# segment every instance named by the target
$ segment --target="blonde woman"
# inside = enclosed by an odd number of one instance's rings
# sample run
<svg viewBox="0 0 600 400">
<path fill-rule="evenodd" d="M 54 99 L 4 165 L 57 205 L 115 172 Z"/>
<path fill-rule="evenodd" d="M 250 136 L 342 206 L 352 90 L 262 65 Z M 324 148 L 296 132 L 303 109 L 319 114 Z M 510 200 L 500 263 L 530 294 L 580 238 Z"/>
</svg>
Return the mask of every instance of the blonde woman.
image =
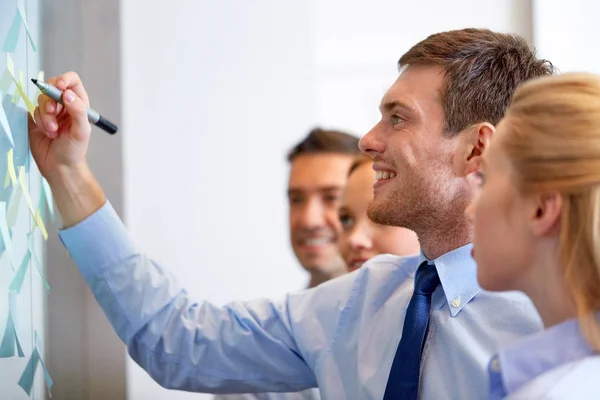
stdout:
<svg viewBox="0 0 600 400">
<path fill-rule="evenodd" d="M 414 255 L 419 253 L 419 244 L 416 234 L 410 229 L 380 225 L 370 221 L 367 215 L 367 208 L 373 197 L 373 185 L 375 181 L 375 172 L 372 168 L 372 160 L 366 156 L 359 156 L 350 169 L 347 184 L 343 194 L 339 212 L 342 231 L 340 238 L 340 251 L 350 271 L 356 270 L 369 259 L 380 254 L 392 254 L 400 256 Z"/>
<path fill-rule="evenodd" d="M 478 266 L 478 280 L 482 288 L 493 291 L 519 290 L 525 292 L 533 301 L 544 323 L 546 330 L 500 350 L 489 364 L 491 398 L 528 399 L 600 399 L 600 387 L 597 380 L 600 375 L 600 327 L 598 321 L 600 306 L 600 77 L 588 74 L 566 74 L 535 80 L 525 84 L 515 93 L 511 105 L 492 137 L 482 137 L 482 141 L 490 141 L 490 147 L 484 152 L 480 179 L 481 193 L 466 212 L 474 225 L 474 241 L 473 254 Z M 515 307 L 515 316 L 522 311 Z"/>
</svg>

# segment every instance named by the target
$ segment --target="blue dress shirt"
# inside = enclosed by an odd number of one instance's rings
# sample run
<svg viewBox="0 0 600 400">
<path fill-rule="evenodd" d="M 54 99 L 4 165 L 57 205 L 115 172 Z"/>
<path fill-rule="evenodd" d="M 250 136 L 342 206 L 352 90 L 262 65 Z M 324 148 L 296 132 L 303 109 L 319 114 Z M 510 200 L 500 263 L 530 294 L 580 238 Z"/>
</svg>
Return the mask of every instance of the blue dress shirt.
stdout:
<svg viewBox="0 0 600 400">
<path fill-rule="evenodd" d="M 215 395 L 214 400 L 320 400 L 319 392 L 317 388 L 313 388 L 302 391 L 290 393 L 272 393 L 240 394 Z"/>
<path fill-rule="evenodd" d="M 98 211 L 77 225 L 60 232 L 61 239 L 117 333 L 127 346 L 130 356 L 164 387 L 190 391 L 220 393 L 275 392 L 294 392 L 318 386 L 323 399 L 343 399 L 380 400 L 383 396 L 394 355 L 401 335 L 404 317 L 413 288 L 414 273 L 424 256 L 401 257 L 386 255 L 375 257 L 359 270 L 305 291 L 289 294 L 280 303 L 264 299 L 234 303 L 221 307 L 191 299 L 181 285 L 164 267 L 137 250 L 126 229 L 108 202 Z M 477 283 L 475 263 L 470 255 L 471 246 L 467 245 L 445 254 L 434 260 L 442 285 L 433 293 L 429 331 L 422 358 L 420 399 L 483 399 L 489 394 L 487 367 L 490 359 L 499 347 L 542 329 L 541 321 L 530 300 L 519 292 L 493 293 L 482 291 Z"/>
<path fill-rule="evenodd" d="M 577 320 L 570 320 L 528 337 L 500 350 L 491 360 L 488 368 L 490 379 L 490 399 L 525 399 L 529 400 L 542 399 L 555 400 L 570 399 L 585 400 L 600 399 L 600 386 L 597 380 L 600 375 L 600 358 L 583 337 Z"/>
</svg>

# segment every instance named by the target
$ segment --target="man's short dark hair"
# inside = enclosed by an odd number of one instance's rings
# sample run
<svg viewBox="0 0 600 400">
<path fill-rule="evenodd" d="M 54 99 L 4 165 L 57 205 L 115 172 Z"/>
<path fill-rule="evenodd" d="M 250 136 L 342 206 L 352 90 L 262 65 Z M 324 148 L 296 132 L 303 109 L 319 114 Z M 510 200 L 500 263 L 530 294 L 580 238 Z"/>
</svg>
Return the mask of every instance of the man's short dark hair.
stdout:
<svg viewBox="0 0 600 400">
<path fill-rule="evenodd" d="M 288 161 L 291 162 L 298 156 L 305 154 L 330 153 L 339 154 L 358 155 L 360 152 L 358 145 L 359 139 L 351 134 L 336 130 L 328 130 L 317 127 L 310 131 L 307 136 L 303 139 L 290 150 L 287 157 Z"/>
<path fill-rule="evenodd" d="M 517 87 L 525 81 L 537 77 L 551 75 L 555 72 L 555 68 L 549 61 L 537 58 L 534 50 L 524 38 L 513 34 L 498 33 L 487 29 L 469 28 L 438 33 L 431 35 L 408 50 L 400 59 L 398 63 L 399 68 L 414 66 L 439 66 L 445 70 L 446 83 L 441 93 L 441 102 L 445 115 L 445 132 L 451 135 L 459 132 L 471 125 L 482 122 L 487 122 L 496 125 L 503 116 Z"/>
</svg>

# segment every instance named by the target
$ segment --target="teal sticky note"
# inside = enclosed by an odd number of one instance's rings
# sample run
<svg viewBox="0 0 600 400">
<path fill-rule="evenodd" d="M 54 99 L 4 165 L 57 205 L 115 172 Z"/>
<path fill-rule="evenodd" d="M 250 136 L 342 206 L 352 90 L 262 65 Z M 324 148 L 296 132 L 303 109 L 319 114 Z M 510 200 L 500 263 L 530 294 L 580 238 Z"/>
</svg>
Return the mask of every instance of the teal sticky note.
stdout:
<svg viewBox="0 0 600 400">
<path fill-rule="evenodd" d="M 4 43 L 2 49 L 3 52 L 7 52 L 11 53 L 15 52 L 16 48 L 17 48 L 20 31 L 21 24 L 22 20 L 19 10 L 17 9 L 14 16 L 10 27 L 5 38 Z"/>
<path fill-rule="evenodd" d="M 14 141 L 11 129 L 8 120 L 7 116 L 3 107 L 0 100 L 0 127 L 8 138 L 10 142 L 12 147 L 14 148 Z M 3 93 L 0 89 L 0 99 L 4 98 L 3 97 Z"/>
<path fill-rule="evenodd" d="M 37 348 L 34 347 L 34 349 L 24 370 L 17 384 L 26 392 L 28 396 L 31 394 L 36 369 L 38 364 L 40 360 L 39 354 Z"/>
<path fill-rule="evenodd" d="M 52 385 L 53 387 L 53 382 L 39 354 L 37 347 L 35 347 L 29 360 L 17 384 L 27 393 L 28 397 L 31 393 L 32 388 L 38 363 L 42 365 L 46 385 L 50 398 L 51 396 L 50 392 Z"/>
<path fill-rule="evenodd" d="M 9 294 L 9 313 L 3 338 L 0 344 L 0 358 L 9 358 L 15 356 L 15 347 L 18 357 L 24 357 L 24 353 L 21 346 L 18 336 L 15 323 L 16 313 L 16 293 L 12 291 Z"/>
<path fill-rule="evenodd" d="M 36 254 L 35 249 L 34 236 L 31 232 L 28 235 L 28 248 L 35 265 L 36 265 L 37 269 L 45 287 L 47 291 L 50 291 L 50 286 L 46 280 L 44 276 L 42 264 L 40 262 Z"/>
<path fill-rule="evenodd" d="M 52 222 L 55 222 L 55 219 L 53 203 L 53 195 L 50 187 L 46 179 L 42 177 L 42 185 L 43 189 L 42 192 L 50 214 L 50 218 Z M 40 210 L 44 209 L 41 199 L 40 201 L 40 205 L 39 206 Z"/>
<path fill-rule="evenodd" d="M 36 52 L 36 47 L 30 32 L 24 13 L 18 5 L 17 11 L 22 23 L 25 28 L 27 37 L 34 52 L 35 50 Z"/>
<path fill-rule="evenodd" d="M 23 259 L 17 272 L 13 278 L 9 287 L 9 290 L 14 291 L 17 293 L 20 293 L 29 265 L 31 258 L 31 253 L 28 249 Z"/>
<path fill-rule="evenodd" d="M 5 250 L 13 268 L 13 271 L 15 265 L 11 238 L 8 230 L 6 208 L 6 202 L 0 202 L 0 234 L 2 238 L 5 248 Z"/>
</svg>

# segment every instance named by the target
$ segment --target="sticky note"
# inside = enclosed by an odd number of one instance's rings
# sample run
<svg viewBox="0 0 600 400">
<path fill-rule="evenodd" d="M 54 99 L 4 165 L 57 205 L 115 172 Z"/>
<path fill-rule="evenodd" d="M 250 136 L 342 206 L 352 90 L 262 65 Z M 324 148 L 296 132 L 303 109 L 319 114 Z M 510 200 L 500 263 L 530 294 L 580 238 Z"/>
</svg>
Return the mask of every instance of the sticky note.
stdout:
<svg viewBox="0 0 600 400">
<path fill-rule="evenodd" d="M 10 27 L 4 41 L 2 48 L 2 52 L 15 52 L 17 47 L 21 24 L 21 18 L 18 8 L 14 16 Z"/>
<path fill-rule="evenodd" d="M 18 185 L 14 187 L 14 189 L 10 201 L 8 205 L 7 216 L 7 227 L 11 228 L 15 227 L 17 222 L 18 214 L 21 202 L 22 194 L 21 187 Z"/>
<path fill-rule="evenodd" d="M 31 258 L 31 254 L 29 250 L 27 250 L 18 270 L 10 283 L 9 290 L 14 291 L 19 294 L 22 287 L 29 265 Z"/>
<path fill-rule="evenodd" d="M 5 248 L 8 257 L 14 270 L 15 263 L 14 260 L 13 249 L 10 234 L 8 228 L 7 221 L 6 206 L 6 202 L 0 202 L 0 235 L 2 238 Z"/>
<path fill-rule="evenodd" d="M 20 166 L 19 169 L 19 178 L 18 178 L 21 189 L 26 201 L 30 211 L 32 217 L 35 222 L 36 214 L 33 205 L 31 197 L 28 190 L 27 183 L 27 177 L 24 166 Z"/>
<path fill-rule="evenodd" d="M 33 119 L 36 106 L 33 103 L 29 98 L 26 93 L 25 88 L 24 75 L 23 71 L 19 71 L 19 81 L 18 83 L 15 79 L 15 83 L 17 86 L 17 90 L 23 99 L 29 112 Z M 14 101 L 14 96 L 13 99 Z"/>
<path fill-rule="evenodd" d="M 44 77 L 45 79 L 45 74 L 43 70 L 40 70 L 38 73 L 38 75 L 37 79 L 42 82 L 46 81 L 45 80 Z M 38 89 L 39 91 L 39 88 Z"/>
<path fill-rule="evenodd" d="M 42 265 L 37 256 L 35 249 L 34 236 L 32 233 L 28 234 L 28 250 L 31 254 L 31 258 L 32 258 L 41 278 L 44 285 L 47 291 L 50 291 L 50 286 L 46 280 L 44 276 L 43 269 Z"/>
<path fill-rule="evenodd" d="M 20 357 L 24 357 L 24 353 L 21 346 L 18 336 L 15 324 L 16 312 L 16 293 L 12 291 L 9 294 L 9 312 L 3 338 L 0 344 L 0 358 L 7 358 L 16 356 Z"/>
<path fill-rule="evenodd" d="M 14 62 L 11 57 L 10 54 L 6 54 L 7 71 L 9 72 L 11 77 L 13 80 L 14 82 Z"/>
<path fill-rule="evenodd" d="M 27 37 L 34 52 L 37 50 L 26 21 L 25 15 L 19 6 L 18 6 L 12 21 L 11 25 L 5 38 L 4 43 L 2 47 L 2 52 L 15 52 L 17 47 L 21 28 L 21 23 L 25 28 Z"/>
<path fill-rule="evenodd" d="M 44 211 L 44 199 L 50 214 L 51 221 L 54 222 L 55 220 L 53 201 L 53 195 L 50 187 L 46 179 L 42 177 L 42 191 L 40 197 L 39 208 Z"/>
<path fill-rule="evenodd" d="M 13 186 L 17 184 L 16 172 L 14 166 L 14 152 L 12 148 L 7 152 L 7 170 L 10 176 L 10 180 L 11 180 Z"/>
<path fill-rule="evenodd" d="M 4 70 L 0 76 L 0 92 L 7 93 L 12 85 L 13 82 L 12 77 L 9 72 L 7 68 L 6 70 Z"/>
<path fill-rule="evenodd" d="M 36 47 L 32 37 L 28 26 L 27 23 L 24 12 L 21 9 L 19 5 L 17 8 L 17 13 L 19 16 L 23 25 L 25 28 L 27 37 L 34 52 L 35 50 L 36 52 Z"/>
<path fill-rule="evenodd" d="M 36 212 L 34 221 L 36 226 L 40 229 L 41 232 L 44 239 L 45 240 L 49 239 L 48 238 L 48 234 L 42 217 L 40 213 L 40 212 L 39 208 Z"/>
<path fill-rule="evenodd" d="M 1 100 L 3 96 L 3 92 L 1 90 L 0 93 L 0 126 L 8 138 L 10 142 L 12 147 L 14 147 L 14 141 L 8 119 L 1 103 Z"/>
<path fill-rule="evenodd" d="M 49 396 L 51 397 L 50 391 L 52 386 L 53 386 L 53 382 L 39 354 L 38 350 L 36 345 L 33 351 L 27 364 L 17 384 L 27 393 L 28 397 L 31 393 L 33 385 L 35 374 L 38 364 L 41 364 L 43 371 L 46 385 Z"/>
</svg>

